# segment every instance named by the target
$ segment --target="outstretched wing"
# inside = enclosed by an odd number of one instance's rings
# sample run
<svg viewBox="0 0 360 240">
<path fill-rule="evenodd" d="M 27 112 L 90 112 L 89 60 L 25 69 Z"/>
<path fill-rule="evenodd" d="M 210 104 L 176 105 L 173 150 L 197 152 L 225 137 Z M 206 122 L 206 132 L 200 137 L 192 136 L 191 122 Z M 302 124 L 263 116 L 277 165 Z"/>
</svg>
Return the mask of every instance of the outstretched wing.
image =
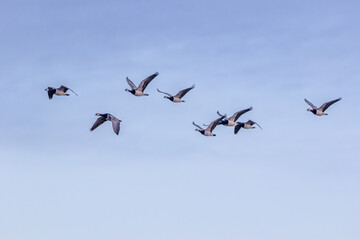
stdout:
<svg viewBox="0 0 360 240">
<path fill-rule="evenodd" d="M 251 107 L 237 112 L 228 120 L 235 122 L 236 122 L 240 116 L 247 112 L 252 110 L 253 108 Z"/>
<path fill-rule="evenodd" d="M 120 129 L 120 124 L 121 120 L 118 119 L 112 115 L 110 115 L 110 119 L 112 123 L 112 126 L 114 131 L 118 136 Z"/>
<path fill-rule="evenodd" d="M 217 113 L 220 117 L 225 116 L 227 115 L 225 114 L 226 115 L 222 115 L 218 110 Z"/>
<path fill-rule="evenodd" d="M 196 124 L 195 123 L 193 120 L 193 125 L 200 129 L 201 130 L 203 130 L 203 128 Z"/>
<path fill-rule="evenodd" d="M 135 90 L 137 88 L 135 84 L 127 77 L 126 78 L 127 82 L 130 86 L 132 90 Z"/>
<path fill-rule="evenodd" d="M 229 119 L 225 116 L 228 116 L 226 114 L 222 115 L 218 110 L 217 113 L 220 117 L 224 117 L 224 119 Z"/>
<path fill-rule="evenodd" d="M 106 120 L 107 119 L 101 116 L 95 121 L 95 122 L 91 128 L 90 131 L 92 131 L 98 127 L 99 126 L 103 124 Z"/>
<path fill-rule="evenodd" d="M 184 95 L 195 87 L 195 85 L 192 86 L 192 87 L 184 89 L 179 92 L 175 95 L 175 97 L 182 98 Z"/>
<path fill-rule="evenodd" d="M 54 94 L 56 93 L 56 89 L 50 89 L 46 92 L 48 92 L 48 95 L 49 99 L 52 99 Z"/>
<path fill-rule="evenodd" d="M 225 119 L 225 116 L 223 116 L 219 118 L 214 121 L 210 124 L 206 130 L 210 131 L 211 133 L 215 128 L 220 122 L 224 117 Z"/>
<path fill-rule="evenodd" d="M 323 104 L 319 109 L 323 111 L 324 112 L 328 107 L 337 102 L 341 100 L 341 98 L 340 98 L 333 100 Z"/>
<path fill-rule="evenodd" d="M 163 92 L 158 89 L 157 90 L 158 92 L 168 95 L 169 97 L 173 96 L 171 94 L 164 92 Z"/>
<path fill-rule="evenodd" d="M 245 123 L 248 124 L 252 125 L 251 126 L 255 124 L 255 125 L 259 126 L 259 127 L 262 131 L 262 127 L 257 123 L 251 120 L 249 120 Z"/>
<path fill-rule="evenodd" d="M 157 72 L 153 74 L 148 77 L 141 82 L 138 88 L 139 89 L 137 90 L 144 91 L 147 86 L 159 73 Z"/>
<path fill-rule="evenodd" d="M 317 109 L 317 107 L 310 102 L 305 98 L 306 99 L 304 99 L 306 103 L 312 107 L 313 109 Z"/>
<path fill-rule="evenodd" d="M 69 90 L 73 92 L 76 96 L 78 96 L 77 93 L 76 93 L 71 89 L 63 85 L 61 85 L 59 89 L 58 87 L 58 90 L 63 91 L 65 94 L 67 90 Z"/>
<path fill-rule="evenodd" d="M 61 85 L 58 89 L 58 90 L 63 92 L 66 93 L 66 92 L 69 88 L 63 85 Z"/>
<path fill-rule="evenodd" d="M 239 130 L 240 130 L 243 125 L 241 124 L 237 125 L 234 127 L 234 134 L 237 134 Z"/>
</svg>

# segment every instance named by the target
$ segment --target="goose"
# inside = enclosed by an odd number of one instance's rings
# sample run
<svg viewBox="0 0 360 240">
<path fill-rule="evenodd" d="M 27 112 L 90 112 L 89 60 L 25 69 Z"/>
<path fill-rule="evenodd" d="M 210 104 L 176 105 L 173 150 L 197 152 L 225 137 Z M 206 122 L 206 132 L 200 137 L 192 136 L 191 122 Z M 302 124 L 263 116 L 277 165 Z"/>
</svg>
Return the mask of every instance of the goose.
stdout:
<svg viewBox="0 0 360 240">
<path fill-rule="evenodd" d="M 156 90 L 159 92 L 167 95 L 169 96 L 164 96 L 164 98 L 169 99 L 171 101 L 176 103 L 185 102 L 185 101 L 180 98 L 184 97 L 184 95 L 194 88 L 196 86 L 194 85 L 190 87 L 182 90 L 177 93 L 176 95 L 172 96 L 171 94 L 164 92 L 163 92 L 158 89 Z"/>
<path fill-rule="evenodd" d="M 73 90 L 63 85 L 62 85 L 58 88 L 49 87 L 44 90 L 48 92 L 48 95 L 49 99 L 52 99 L 54 94 L 58 96 L 68 96 L 70 95 L 66 93 L 68 89 L 69 90 L 71 91 L 77 96 L 78 96 Z"/>
<path fill-rule="evenodd" d="M 91 128 L 90 131 L 92 131 L 94 130 L 105 122 L 107 121 L 111 121 L 114 132 L 118 135 L 120 130 L 120 124 L 121 120 L 118 119 L 114 116 L 108 113 L 101 114 L 99 113 L 94 114 L 99 117 L 95 122 Z"/>
<path fill-rule="evenodd" d="M 330 107 L 333 104 L 341 100 L 342 99 L 341 97 L 339 98 L 325 103 L 319 108 L 318 108 L 309 101 L 306 99 L 304 99 L 306 103 L 310 105 L 313 108 L 311 109 L 307 109 L 307 111 L 311 112 L 315 115 L 320 116 L 329 115 L 326 113 L 325 112 L 329 106 Z"/>
<path fill-rule="evenodd" d="M 237 124 L 234 129 L 234 134 L 237 134 L 240 129 L 242 128 L 247 129 L 251 129 L 256 128 L 252 125 L 256 124 L 261 129 L 262 129 L 260 125 L 255 122 L 251 120 L 246 121 L 248 122 L 237 122 Z"/>
<path fill-rule="evenodd" d="M 223 116 L 219 118 L 214 121 L 205 129 L 204 129 L 198 125 L 193 122 L 193 125 L 197 127 L 198 128 L 194 130 L 197 131 L 201 133 L 202 135 L 207 136 L 215 136 L 217 135 L 211 132 L 215 129 L 215 128 L 225 116 Z"/>
<path fill-rule="evenodd" d="M 128 92 L 129 92 L 136 96 L 148 96 L 148 94 L 146 94 L 143 92 L 147 86 L 147 85 L 160 73 L 156 72 L 145 79 L 140 83 L 138 87 L 127 77 L 126 78 L 128 84 L 130 85 L 131 89 L 132 90 L 126 89 L 124 90 Z"/>
<path fill-rule="evenodd" d="M 252 110 L 254 108 L 252 107 L 234 113 L 232 117 L 228 118 L 225 117 L 219 124 L 227 126 L 235 126 L 239 124 L 236 122 L 240 116 L 247 112 Z M 219 111 L 217 111 L 217 114 L 220 116 L 226 116 L 219 113 Z"/>
</svg>

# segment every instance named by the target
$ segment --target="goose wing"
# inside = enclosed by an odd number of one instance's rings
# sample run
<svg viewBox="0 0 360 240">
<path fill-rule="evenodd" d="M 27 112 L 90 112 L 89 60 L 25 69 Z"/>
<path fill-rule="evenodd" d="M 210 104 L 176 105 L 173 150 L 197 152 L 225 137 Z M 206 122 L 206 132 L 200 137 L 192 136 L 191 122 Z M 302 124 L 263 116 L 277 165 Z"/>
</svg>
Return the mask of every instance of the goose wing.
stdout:
<svg viewBox="0 0 360 240">
<path fill-rule="evenodd" d="M 110 119 L 112 123 L 112 126 L 114 131 L 118 136 L 120 129 L 120 124 L 121 120 L 118 119 L 112 115 L 110 115 Z"/>
<path fill-rule="evenodd" d="M 222 115 L 218 110 L 217 113 L 220 117 L 225 116 L 227 115 L 225 114 L 226 115 Z"/>
<path fill-rule="evenodd" d="M 193 120 L 193 125 L 200 129 L 201 130 L 203 130 L 203 128 L 196 124 L 195 123 Z"/>
<path fill-rule="evenodd" d="M 314 109 L 318 109 L 318 108 L 305 98 L 306 99 L 304 99 L 306 103 L 312 107 Z"/>
<path fill-rule="evenodd" d="M 240 124 L 235 126 L 234 129 L 234 134 L 237 134 L 239 130 L 240 130 L 243 125 L 243 123 Z"/>
<path fill-rule="evenodd" d="M 139 89 L 137 90 L 144 91 L 147 86 L 159 73 L 157 72 L 153 74 L 148 77 L 141 82 L 138 88 Z"/>
<path fill-rule="evenodd" d="M 61 91 L 65 93 L 66 93 L 66 91 L 70 88 L 65 87 L 67 86 L 61 85 L 57 90 Z"/>
<path fill-rule="evenodd" d="M 95 121 L 95 122 L 91 128 L 90 131 L 92 131 L 96 129 L 97 127 L 101 125 L 105 122 L 106 122 L 106 118 L 105 118 L 101 116 Z"/>
<path fill-rule="evenodd" d="M 180 98 L 181 99 L 184 95 L 195 87 L 195 85 L 194 85 L 190 87 L 182 90 L 178 92 L 175 96 L 176 97 Z"/>
<path fill-rule="evenodd" d="M 163 92 L 158 89 L 157 90 L 158 92 L 168 95 L 169 97 L 173 96 L 171 94 L 164 92 Z"/>
<path fill-rule="evenodd" d="M 130 86 L 132 90 L 135 90 L 137 88 L 135 84 L 127 77 L 126 78 L 127 82 Z"/>
<path fill-rule="evenodd" d="M 223 116 L 219 118 L 214 121 L 210 124 L 206 130 L 210 131 L 211 133 L 215 128 L 220 122 L 224 117 L 225 119 L 225 116 Z"/>
<path fill-rule="evenodd" d="M 217 113 L 220 117 L 224 117 L 224 119 L 229 119 L 225 116 L 228 116 L 226 114 L 222 115 L 218 110 Z"/>
<path fill-rule="evenodd" d="M 52 99 L 54 94 L 56 93 L 56 89 L 50 89 L 47 91 L 49 99 L 51 100 Z"/>
<path fill-rule="evenodd" d="M 67 90 L 69 90 L 75 94 L 77 96 L 78 96 L 77 93 L 76 93 L 71 89 L 63 85 L 61 85 L 59 89 L 58 87 L 58 90 L 63 91 L 65 94 Z"/>
<path fill-rule="evenodd" d="M 251 107 L 237 112 L 235 113 L 234 114 L 229 120 L 235 122 L 236 122 L 240 116 L 247 112 L 252 110 L 253 108 Z"/>
<path fill-rule="evenodd" d="M 341 100 L 341 98 L 336 99 L 325 103 L 324 103 L 319 109 L 323 111 L 324 112 L 328 107 L 337 102 Z"/>
<path fill-rule="evenodd" d="M 255 125 L 259 126 L 259 127 L 262 131 L 262 127 L 257 123 L 251 120 L 249 120 L 245 123 L 248 124 L 252 125 L 251 126 L 255 124 Z"/>
</svg>

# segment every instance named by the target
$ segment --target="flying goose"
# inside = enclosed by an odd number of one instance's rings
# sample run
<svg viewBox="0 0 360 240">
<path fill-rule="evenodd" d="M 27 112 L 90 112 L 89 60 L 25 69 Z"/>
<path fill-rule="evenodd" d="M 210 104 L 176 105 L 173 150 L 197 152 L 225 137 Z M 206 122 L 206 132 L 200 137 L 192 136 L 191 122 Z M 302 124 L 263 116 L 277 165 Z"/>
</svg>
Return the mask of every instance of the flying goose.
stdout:
<svg viewBox="0 0 360 240">
<path fill-rule="evenodd" d="M 244 123 L 242 122 L 237 122 L 237 124 L 234 129 L 234 134 L 237 134 L 240 129 L 242 128 L 247 129 L 251 129 L 256 128 L 252 126 L 255 124 L 261 128 L 259 129 L 262 129 L 260 125 L 253 121 L 252 120 L 248 120 L 248 121 Z"/>
<path fill-rule="evenodd" d="M 307 111 L 309 111 L 318 116 L 328 115 L 328 114 L 324 112 L 326 111 L 328 107 L 337 102 L 341 100 L 341 98 L 339 98 L 325 103 L 319 108 L 318 108 L 306 99 L 304 99 L 306 103 L 310 105 L 313 108 L 311 109 L 307 109 Z"/>
<path fill-rule="evenodd" d="M 128 84 L 130 85 L 131 89 L 132 90 L 126 89 L 124 90 L 128 92 L 129 92 L 136 96 L 148 96 L 148 94 L 146 94 L 143 92 L 147 86 L 147 85 L 160 73 L 156 72 L 145 79 L 140 83 L 138 87 L 127 77 L 126 78 Z"/>
<path fill-rule="evenodd" d="M 120 130 L 120 124 L 121 120 L 118 119 L 112 115 L 108 113 L 103 114 L 97 113 L 95 115 L 100 117 L 95 121 L 95 122 L 91 128 L 90 131 L 92 131 L 94 130 L 105 122 L 107 121 L 111 121 L 114 132 L 118 135 Z"/>
<path fill-rule="evenodd" d="M 225 117 L 219 124 L 221 124 L 227 126 L 235 126 L 239 124 L 236 122 L 240 116 L 247 112 L 252 110 L 254 108 L 252 107 L 234 113 L 232 117 L 228 118 Z M 217 111 L 217 114 L 220 116 L 226 116 L 219 113 L 219 111 Z"/>
<path fill-rule="evenodd" d="M 214 121 L 205 129 L 204 129 L 198 125 L 193 122 L 193 125 L 197 127 L 198 128 L 194 130 L 197 131 L 201 133 L 202 135 L 207 136 L 215 136 L 217 135 L 211 132 L 215 129 L 215 128 L 225 116 L 223 116 L 219 118 Z"/>
<path fill-rule="evenodd" d="M 158 89 L 156 90 L 159 92 L 167 95 L 169 96 L 164 96 L 164 98 L 169 99 L 171 101 L 176 103 L 185 102 L 185 101 L 180 98 L 184 97 L 184 95 L 195 87 L 195 85 L 194 85 L 190 87 L 182 90 L 177 93 L 176 95 L 172 96 L 171 94 L 164 92 L 163 92 Z"/>
<path fill-rule="evenodd" d="M 48 95 L 49 99 L 52 99 L 54 94 L 58 96 L 68 96 L 70 95 L 66 93 L 68 89 L 69 90 L 71 91 L 77 96 L 78 96 L 73 90 L 63 85 L 62 85 L 58 88 L 49 87 L 44 90 L 48 92 Z"/>
</svg>

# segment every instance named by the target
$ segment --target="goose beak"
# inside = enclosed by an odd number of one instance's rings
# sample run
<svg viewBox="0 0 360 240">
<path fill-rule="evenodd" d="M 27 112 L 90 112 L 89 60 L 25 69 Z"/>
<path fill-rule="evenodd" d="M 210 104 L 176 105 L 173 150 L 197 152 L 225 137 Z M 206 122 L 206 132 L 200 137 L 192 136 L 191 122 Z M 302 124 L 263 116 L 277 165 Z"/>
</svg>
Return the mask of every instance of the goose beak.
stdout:
<svg viewBox="0 0 360 240">
<path fill-rule="evenodd" d="M 45 91 L 49 91 L 48 87 L 47 89 L 46 87 Z"/>
</svg>

